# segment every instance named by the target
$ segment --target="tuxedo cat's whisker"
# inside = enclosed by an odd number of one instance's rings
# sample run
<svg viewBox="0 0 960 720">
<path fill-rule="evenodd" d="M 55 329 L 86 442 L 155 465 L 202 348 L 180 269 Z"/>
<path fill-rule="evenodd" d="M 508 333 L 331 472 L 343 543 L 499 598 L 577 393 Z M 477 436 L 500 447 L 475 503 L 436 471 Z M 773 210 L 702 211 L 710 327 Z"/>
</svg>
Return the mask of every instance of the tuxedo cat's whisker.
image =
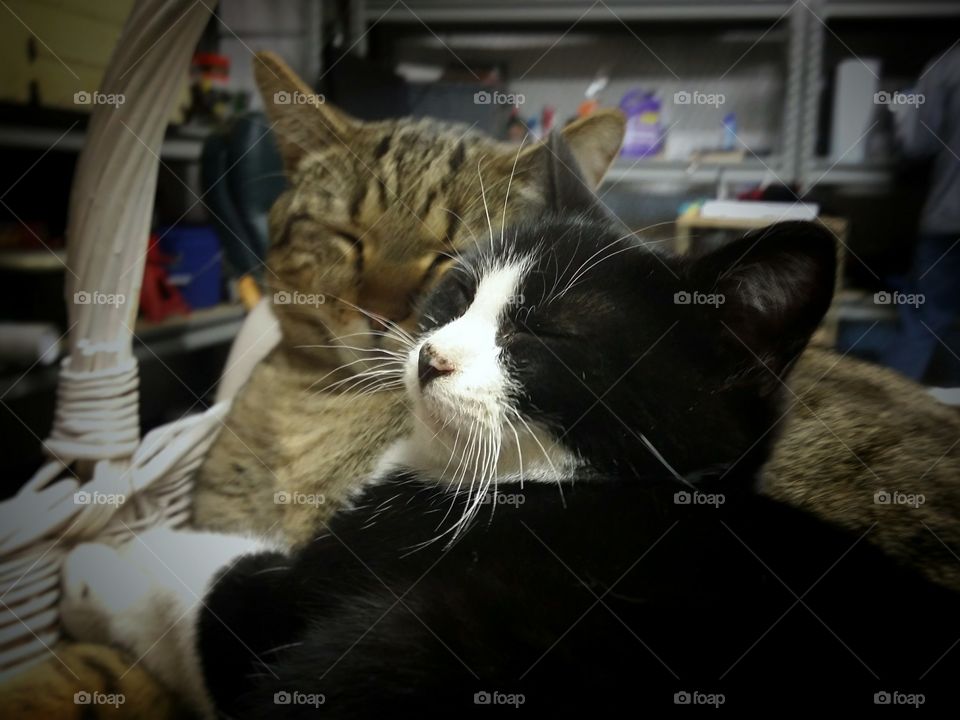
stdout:
<svg viewBox="0 0 960 720">
<path fill-rule="evenodd" d="M 587 266 L 599 256 L 601 256 L 601 261 L 610 256 L 602 256 L 603 253 L 615 245 L 624 241 L 627 236 L 623 236 L 616 239 L 605 245 L 585 260 L 572 275 L 566 286 L 557 296 L 558 299 L 563 297 L 573 286 L 577 282 L 582 278 L 589 269 Z M 634 249 L 635 245 L 629 245 L 626 249 Z M 594 267 L 594 264 L 589 267 Z"/>
<path fill-rule="evenodd" d="M 655 447 L 645 434 L 639 431 L 634 430 L 634 432 L 644 445 L 665 468 L 680 482 L 688 486 L 693 487 L 691 483 L 684 477 L 680 475 Z"/>
<path fill-rule="evenodd" d="M 444 479 L 446 472 L 450 465 L 456 453 L 457 444 L 460 438 L 461 432 L 459 428 L 458 429 L 454 441 L 453 445 L 453 449 L 450 453 L 449 457 L 446 464 L 441 472 L 440 471 L 439 479 Z M 433 437 L 435 439 L 437 435 L 436 432 Z"/>
<path fill-rule="evenodd" d="M 602 263 L 619 254 L 638 249 L 633 245 L 629 246 L 613 252 L 597 260 L 592 264 L 581 272 L 577 278 L 569 283 L 568 285 L 560 295 L 561 297 L 571 289 L 593 269 Z"/>
<path fill-rule="evenodd" d="M 404 361 L 401 357 L 380 356 L 378 357 L 371 357 L 359 358 L 341 365 L 333 369 L 317 380 L 311 383 L 303 392 L 309 391 L 332 375 L 360 363 L 379 363 L 373 368 L 378 368 L 390 364 L 397 364 L 399 368 L 398 373 L 402 372 Z M 358 373 L 354 373 L 328 387 L 334 387 L 339 384 L 355 378 L 365 370 L 362 370 Z"/>
<path fill-rule="evenodd" d="M 398 370 L 373 369 L 372 371 L 361 374 L 325 388 L 325 390 L 330 391 L 338 388 L 342 384 L 347 385 L 343 388 L 343 392 L 350 392 L 366 384 L 371 381 L 381 382 L 390 381 L 401 382 Z"/>
<path fill-rule="evenodd" d="M 559 284 L 560 278 L 566 275 L 579 251 L 582 240 L 582 233 L 579 233 L 577 237 L 577 243 L 574 252 L 571 253 L 566 265 L 561 273 L 559 273 L 549 296 L 548 304 L 553 302 L 556 297 L 556 288 Z"/>
<path fill-rule="evenodd" d="M 410 341 L 390 331 L 384 331 L 366 330 L 366 331 L 351 333 L 340 336 L 332 337 L 331 340 L 339 342 L 347 338 L 358 337 L 371 337 L 391 339 L 402 343 L 407 348 L 414 346 Z"/>
<path fill-rule="evenodd" d="M 325 391 L 332 391 L 338 388 L 341 383 L 350 382 L 345 386 L 339 390 L 344 393 L 350 393 L 361 388 L 365 388 L 370 384 L 376 385 L 378 382 L 393 381 L 400 383 L 399 376 L 399 371 L 389 370 L 381 370 L 374 373 L 367 373 L 352 377 L 334 384 L 325 388 Z M 383 380 L 379 379 L 383 376 Z"/>
<path fill-rule="evenodd" d="M 440 529 L 446 521 L 455 506 L 460 493 L 461 487 L 466 474 L 470 456 L 472 453 L 474 434 L 477 428 L 477 424 L 472 424 L 466 439 L 463 450 L 459 452 L 460 460 L 450 481 L 451 488 L 453 482 L 457 481 L 457 485 L 452 494 L 450 504 L 446 512 L 437 525 L 436 530 Z M 457 454 L 458 450 L 455 445 L 453 452 Z"/>
<path fill-rule="evenodd" d="M 357 346 L 337 344 L 323 345 L 318 344 L 316 345 L 308 345 L 294 346 L 298 349 L 339 349 L 348 350 L 356 352 L 375 353 L 385 356 L 393 357 L 402 360 L 407 356 L 407 352 L 397 351 L 379 347 L 370 347 L 368 348 Z M 364 360 L 369 360 L 374 358 L 361 358 Z"/>
<path fill-rule="evenodd" d="M 395 322 L 385 317 L 366 310 L 342 298 L 332 295 L 327 295 L 332 299 L 344 304 L 374 321 L 378 322 L 387 327 L 392 329 L 402 337 L 415 344 L 416 342 L 415 338 Z"/>
<path fill-rule="evenodd" d="M 388 375 L 394 378 L 400 379 L 403 371 L 403 366 L 398 360 L 382 360 L 378 364 L 330 384 L 331 385 L 324 386 L 323 390 L 332 390 L 337 388 L 344 384 L 367 378 L 373 376 L 384 375 Z"/>
<path fill-rule="evenodd" d="M 309 391 L 317 385 L 321 383 L 328 377 L 357 364 L 371 362 L 375 358 L 359 358 L 336 367 L 317 380 L 311 383 L 304 391 L 305 392 Z M 343 382 L 352 379 L 356 376 L 352 375 L 339 382 Z"/>
<path fill-rule="evenodd" d="M 495 428 L 491 428 L 489 433 L 481 432 L 479 445 L 474 461 L 474 470 L 467 496 L 466 504 L 462 517 L 453 525 L 454 529 L 452 543 L 475 517 L 483 503 L 495 474 L 495 468 L 501 442 L 499 434 Z M 490 498 L 494 503 L 496 498 Z"/>
<path fill-rule="evenodd" d="M 562 485 L 563 481 L 563 477 L 554 464 L 548 452 L 530 426 L 520 413 L 513 408 L 509 408 L 514 414 L 517 419 L 523 424 L 529 434 L 539 447 L 544 457 L 551 468 L 557 483 L 560 494 L 562 506 L 566 508 L 566 503 Z"/>
<path fill-rule="evenodd" d="M 505 414 L 503 419 L 513 434 L 514 438 L 518 462 L 518 469 L 520 489 L 522 490 L 524 481 L 523 465 L 522 450 L 518 432 L 512 421 Z"/>
<path fill-rule="evenodd" d="M 510 192 L 517 165 L 518 160 L 524 145 L 529 135 L 525 134 L 519 146 L 515 155 L 513 164 L 509 178 L 506 190 L 501 221 L 501 231 L 500 244 L 504 247 L 504 236 L 506 225 L 506 215 Z"/>
<path fill-rule="evenodd" d="M 487 203 L 481 168 L 482 162 L 482 158 L 478 161 L 477 170 L 481 191 L 481 196 L 488 226 L 489 236 L 489 240 L 492 246 L 494 243 L 494 236 Z"/>
<path fill-rule="evenodd" d="M 352 393 L 357 397 L 363 397 L 390 389 L 403 389 L 404 385 L 402 380 L 391 379 L 390 377 L 373 377 L 369 378 L 364 378 L 364 382 L 350 387 L 346 392 Z"/>
<path fill-rule="evenodd" d="M 302 641 L 297 642 L 287 643 L 264 651 L 260 654 L 266 655 L 301 646 L 304 644 Z"/>
</svg>

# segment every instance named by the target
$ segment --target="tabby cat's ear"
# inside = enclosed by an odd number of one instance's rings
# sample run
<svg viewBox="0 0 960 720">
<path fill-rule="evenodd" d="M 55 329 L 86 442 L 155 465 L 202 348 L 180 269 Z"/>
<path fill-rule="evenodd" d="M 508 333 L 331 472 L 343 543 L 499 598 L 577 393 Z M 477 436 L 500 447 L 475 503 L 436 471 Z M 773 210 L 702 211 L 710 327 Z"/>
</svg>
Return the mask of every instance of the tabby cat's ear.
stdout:
<svg viewBox="0 0 960 720">
<path fill-rule="evenodd" d="M 764 365 L 779 378 L 804 348 L 826 313 L 833 297 L 836 268 L 836 247 L 833 235 L 819 223 L 794 221 L 778 223 L 751 233 L 692 262 L 691 267 L 695 287 L 702 293 L 715 295 L 717 302 L 712 304 L 725 326 L 722 330 L 730 348 L 739 353 L 745 353 L 748 362 Z"/>
<path fill-rule="evenodd" d="M 604 109 L 575 121 L 563 128 L 562 134 L 573 155 L 584 178 L 591 188 L 596 189 L 619 152 L 624 137 L 626 120 L 622 112 L 615 109 Z"/>
<path fill-rule="evenodd" d="M 274 53 L 265 51 L 258 53 L 253 61 L 254 76 L 263 100 L 265 111 L 273 127 L 287 174 L 293 174 L 304 155 L 332 144 L 348 143 L 363 124 L 345 113 L 327 104 Z"/>
</svg>

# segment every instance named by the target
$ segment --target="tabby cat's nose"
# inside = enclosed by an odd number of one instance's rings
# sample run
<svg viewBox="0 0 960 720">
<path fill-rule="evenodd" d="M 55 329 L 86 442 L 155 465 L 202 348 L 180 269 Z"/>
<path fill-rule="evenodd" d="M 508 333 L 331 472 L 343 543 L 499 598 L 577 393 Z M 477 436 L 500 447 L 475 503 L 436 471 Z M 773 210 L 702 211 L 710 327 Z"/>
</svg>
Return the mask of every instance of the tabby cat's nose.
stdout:
<svg viewBox="0 0 960 720">
<path fill-rule="evenodd" d="M 434 347 L 428 343 L 424 343 L 421 347 L 418 358 L 418 374 L 420 386 L 424 387 L 431 381 L 436 378 L 452 373 L 455 368 L 451 362 L 437 353 Z"/>
</svg>

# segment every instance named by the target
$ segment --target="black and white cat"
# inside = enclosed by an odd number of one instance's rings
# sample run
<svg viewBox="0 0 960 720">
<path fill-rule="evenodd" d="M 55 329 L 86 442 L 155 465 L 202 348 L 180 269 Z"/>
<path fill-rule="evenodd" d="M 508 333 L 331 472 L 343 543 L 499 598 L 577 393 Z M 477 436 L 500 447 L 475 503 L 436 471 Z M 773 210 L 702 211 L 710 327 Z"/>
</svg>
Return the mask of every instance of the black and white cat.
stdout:
<svg viewBox="0 0 960 720">
<path fill-rule="evenodd" d="M 814 224 L 782 223 L 697 259 L 664 256 L 618 233 L 579 178 L 569 152 L 556 137 L 551 189 L 559 212 L 508 230 L 450 270 L 422 309 L 423 330 L 401 365 L 415 419 L 413 434 L 391 449 L 350 510 L 339 514 L 307 545 L 289 554 L 252 540 L 155 528 L 118 551 L 82 545 L 67 562 L 64 619 L 70 629 L 123 644 L 167 682 L 188 694 L 199 712 L 233 717 L 450 717 L 489 713 L 490 705 L 564 711 L 613 707 L 644 710 L 684 703 L 763 708 L 770 700 L 810 706 L 872 708 L 875 703 L 951 702 L 960 652 L 951 652 L 960 632 L 957 598 L 898 566 L 860 539 L 754 493 L 754 479 L 775 434 L 784 378 L 830 304 L 835 266 L 833 241 Z"/>
</svg>

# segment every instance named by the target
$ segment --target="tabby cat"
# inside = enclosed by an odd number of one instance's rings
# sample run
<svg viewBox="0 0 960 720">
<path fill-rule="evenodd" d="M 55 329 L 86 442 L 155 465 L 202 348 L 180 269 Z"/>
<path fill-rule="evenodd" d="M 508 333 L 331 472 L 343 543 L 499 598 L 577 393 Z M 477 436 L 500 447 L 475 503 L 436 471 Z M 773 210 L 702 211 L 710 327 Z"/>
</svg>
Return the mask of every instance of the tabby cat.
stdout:
<svg viewBox="0 0 960 720">
<path fill-rule="evenodd" d="M 373 357 L 385 367 L 397 345 L 394 336 L 414 329 L 416 303 L 461 252 L 500 228 L 502 221 L 537 215 L 544 207 L 543 178 L 549 153 L 542 143 L 518 147 L 498 142 L 468 128 L 425 119 L 363 123 L 325 103 L 280 102 L 276 99 L 313 98 L 312 92 L 276 55 L 260 53 L 254 73 L 279 142 L 290 186 L 271 210 L 267 282 L 277 294 L 274 309 L 283 332 L 280 344 L 257 368 L 234 401 L 233 409 L 197 477 L 193 524 L 206 529 L 271 531 L 295 544 L 311 537 L 317 518 L 330 516 L 352 489 L 354 480 L 367 474 L 379 450 L 407 429 L 402 393 L 353 382 L 350 375 Z M 603 111 L 567 126 L 563 132 L 577 164 L 593 187 L 597 185 L 619 150 L 625 123 L 619 111 Z"/>
<path fill-rule="evenodd" d="M 416 422 L 382 457 L 378 472 L 315 540 L 290 555 L 243 537 L 154 528 L 118 552 L 95 545 L 80 546 L 67 561 L 65 622 L 85 613 L 101 619 L 109 637 L 139 654 L 205 714 L 241 718 L 488 717 L 492 705 L 550 714 L 675 711 L 676 704 L 706 704 L 754 713 L 786 700 L 794 707 L 871 711 L 879 704 L 946 706 L 954 704 L 960 653 L 949 652 L 960 631 L 956 594 L 901 566 L 857 536 L 755 491 L 756 474 L 770 450 L 770 427 L 781 413 L 784 379 L 829 306 L 836 263 L 832 237 L 813 223 L 784 223 L 695 259 L 658 255 L 612 224 L 564 161 L 548 194 L 564 212 L 544 214 L 463 255 L 428 296 L 419 339 L 407 341 L 395 376 L 404 383 Z M 679 292 L 721 295 L 722 305 L 677 304 Z M 560 139 L 553 137 L 555 157 L 568 159 Z"/>
</svg>

